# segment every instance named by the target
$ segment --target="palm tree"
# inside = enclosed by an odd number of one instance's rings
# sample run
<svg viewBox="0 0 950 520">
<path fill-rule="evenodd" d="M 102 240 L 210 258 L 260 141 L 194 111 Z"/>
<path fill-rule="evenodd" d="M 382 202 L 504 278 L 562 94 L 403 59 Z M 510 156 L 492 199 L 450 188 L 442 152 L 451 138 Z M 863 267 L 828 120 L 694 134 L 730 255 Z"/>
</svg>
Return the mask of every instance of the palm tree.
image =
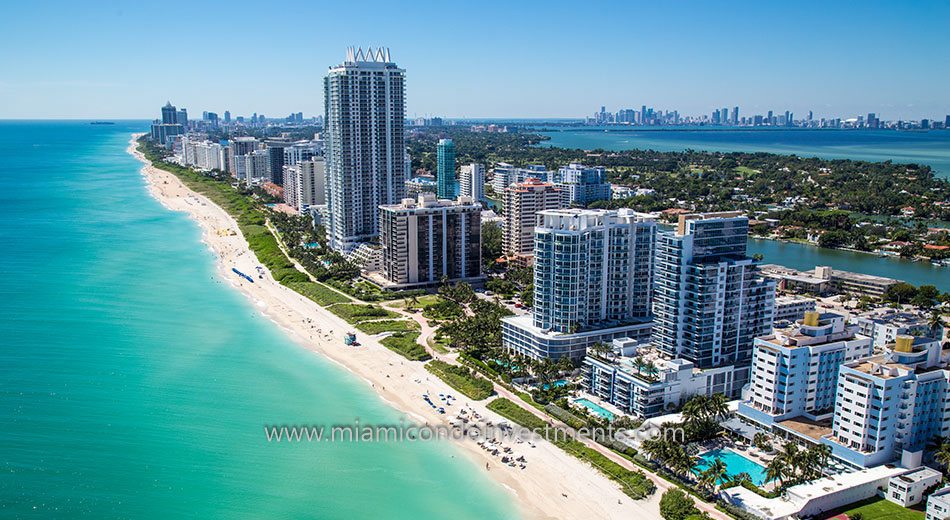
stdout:
<svg viewBox="0 0 950 520">
<path fill-rule="evenodd" d="M 752 483 L 752 478 L 750 474 L 746 472 L 741 472 L 732 476 L 731 481 L 739 485 L 743 485 L 745 483 Z"/>
<path fill-rule="evenodd" d="M 712 490 L 720 481 L 724 480 L 727 474 L 727 468 L 725 463 L 720 458 L 716 458 L 710 466 L 700 474 L 699 480 L 702 485 Z"/>
<path fill-rule="evenodd" d="M 934 458 L 938 463 L 942 465 L 950 471 L 950 439 L 942 439 L 940 446 L 938 448 L 934 454 Z"/>
<path fill-rule="evenodd" d="M 648 378 L 655 378 L 659 371 L 656 365 L 653 361 L 647 361 L 644 365 L 644 370 Z"/>
<path fill-rule="evenodd" d="M 778 480 L 779 487 L 783 487 L 784 478 L 786 478 L 788 469 L 782 457 L 776 455 L 768 465 L 766 468 L 766 481 Z"/>
<path fill-rule="evenodd" d="M 705 401 L 706 406 L 707 416 L 718 419 L 725 418 L 728 414 L 728 400 L 724 394 L 720 393 L 716 393 Z"/>
<path fill-rule="evenodd" d="M 945 328 L 946 324 L 940 309 L 934 307 L 931 311 L 928 321 L 930 328 L 931 337 L 938 339 L 943 339 L 939 336 L 942 336 L 941 330 Z"/>
<path fill-rule="evenodd" d="M 637 356 L 632 362 L 633 368 L 635 368 L 636 369 L 638 374 L 642 374 L 643 369 L 645 365 L 645 361 L 639 356 Z"/>
</svg>

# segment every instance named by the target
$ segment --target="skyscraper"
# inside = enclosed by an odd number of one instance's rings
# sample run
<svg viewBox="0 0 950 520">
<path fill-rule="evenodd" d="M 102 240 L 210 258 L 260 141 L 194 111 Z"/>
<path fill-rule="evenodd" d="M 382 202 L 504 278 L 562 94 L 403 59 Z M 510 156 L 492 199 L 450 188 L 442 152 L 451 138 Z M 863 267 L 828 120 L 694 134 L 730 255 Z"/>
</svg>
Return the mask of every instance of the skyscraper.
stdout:
<svg viewBox="0 0 950 520">
<path fill-rule="evenodd" d="M 476 163 L 462 166 L 460 170 L 460 193 L 462 196 L 471 197 L 474 201 L 479 202 L 485 199 L 484 191 L 485 175 L 485 168 L 484 164 Z"/>
<path fill-rule="evenodd" d="M 162 124 L 177 124 L 177 111 L 176 107 L 172 105 L 169 100 L 166 105 L 162 107 L 161 111 L 162 115 Z"/>
<path fill-rule="evenodd" d="M 329 222 L 327 228 L 329 243 L 332 248 L 343 251 L 352 250 L 362 242 L 373 240 L 379 235 L 379 205 L 399 203 L 405 193 L 406 172 L 404 160 L 405 148 L 405 104 L 404 91 L 405 71 L 392 62 L 388 49 L 355 49 L 350 47 L 343 63 L 330 69 L 325 79 L 325 149 Z"/>
<path fill-rule="evenodd" d="M 452 139 L 440 139 L 437 146 L 437 175 L 438 197 L 442 199 L 453 199 L 458 196 L 458 185 L 456 181 L 455 168 L 455 147 Z"/>
<path fill-rule="evenodd" d="M 561 190 L 562 207 L 579 206 L 586 206 L 591 203 L 600 200 L 609 200 L 611 196 L 611 185 L 606 179 L 606 170 L 603 166 L 589 167 L 576 163 L 572 163 L 560 168 L 555 176 L 555 186 Z"/>
<path fill-rule="evenodd" d="M 381 206 L 381 228 L 382 274 L 388 283 L 399 288 L 416 286 L 437 285 L 444 276 L 450 280 L 472 280 L 481 277 L 481 205 L 467 197 L 460 197 L 455 200 L 437 200 L 433 193 L 421 193 L 416 200 L 404 199 L 398 204 Z"/>
<path fill-rule="evenodd" d="M 589 345 L 619 337 L 645 339 L 649 333 L 655 233 L 654 217 L 627 209 L 614 210 L 560 209 L 539 212 L 534 235 L 535 260 L 534 273 L 535 294 L 532 315 L 506 318 L 502 320 L 503 345 L 513 352 L 535 358 L 583 358 Z"/>
<path fill-rule="evenodd" d="M 739 123 L 739 108 L 740 107 L 736 106 L 733 108 L 732 117 L 732 124 L 736 127 Z"/>
<path fill-rule="evenodd" d="M 731 365 L 735 367 L 727 393 L 736 396 L 748 379 L 754 338 L 767 333 L 771 329 L 774 303 L 775 282 L 761 277 L 754 260 L 746 255 L 749 219 L 737 212 L 681 215 L 676 230 L 658 234 L 655 275 L 653 344 L 662 352 L 672 357 L 681 357 L 693 362 L 701 369 Z"/>
<path fill-rule="evenodd" d="M 557 209 L 562 207 L 562 202 L 560 190 L 550 183 L 546 183 L 534 178 L 530 178 L 523 182 L 514 183 L 505 188 L 504 195 L 505 221 L 503 231 L 503 252 L 512 262 L 524 264 L 529 264 L 534 250 L 534 231 L 538 212 L 550 209 Z"/>
</svg>

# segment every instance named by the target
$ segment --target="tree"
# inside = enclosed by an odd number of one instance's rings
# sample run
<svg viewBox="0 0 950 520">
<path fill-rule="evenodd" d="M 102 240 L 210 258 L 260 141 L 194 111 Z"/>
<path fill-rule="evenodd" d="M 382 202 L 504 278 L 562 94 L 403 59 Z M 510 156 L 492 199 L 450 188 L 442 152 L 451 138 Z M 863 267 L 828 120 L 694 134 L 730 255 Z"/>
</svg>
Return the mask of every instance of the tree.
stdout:
<svg viewBox="0 0 950 520">
<path fill-rule="evenodd" d="M 782 487 L 784 479 L 786 478 L 788 469 L 784 461 L 781 457 L 777 456 L 771 460 L 766 468 L 766 481 L 770 481 L 774 480 L 778 481 L 780 487 Z"/>
<path fill-rule="evenodd" d="M 709 490 L 713 490 L 720 481 L 724 480 L 727 475 L 727 468 L 725 463 L 720 458 L 716 458 L 708 468 L 700 473 L 699 478 L 700 485 Z"/>
<path fill-rule="evenodd" d="M 695 507 L 694 501 L 686 493 L 679 489 L 673 488 L 666 491 L 662 496 L 660 502 L 660 514 L 666 520 L 684 520 L 691 515 L 699 514 L 699 510 Z"/>
<path fill-rule="evenodd" d="M 950 471 L 950 439 L 943 438 L 940 445 L 934 454 L 934 458 L 939 464 L 943 465 L 946 471 Z"/>
<path fill-rule="evenodd" d="M 904 282 L 900 282 L 889 287 L 883 295 L 883 300 L 887 302 L 891 302 L 899 304 L 909 303 L 917 294 L 917 288 L 910 284 Z"/>
<path fill-rule="evenodd" d="M 930 329 L 930 336 L 939 339 L 942 335 L 942 329 L 946 328 L 946 323 L 940 310 L 935 308 L 931 310 L 928 322 Z"/>
</svg>

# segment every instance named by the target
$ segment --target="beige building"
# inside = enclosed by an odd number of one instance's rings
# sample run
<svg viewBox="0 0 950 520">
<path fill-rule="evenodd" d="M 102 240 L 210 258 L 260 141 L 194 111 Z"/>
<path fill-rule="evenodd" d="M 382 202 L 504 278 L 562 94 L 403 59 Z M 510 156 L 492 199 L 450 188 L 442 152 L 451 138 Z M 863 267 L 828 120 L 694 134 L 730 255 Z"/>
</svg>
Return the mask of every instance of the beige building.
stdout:
<svg viewBox="0 0 950 520">
<path fill-rule="evenodd" d="M 530 265 L 534 250 L 534 230 L 537 223 L 538 213 L 545 210 L 562 209 L 560 190 L 550 183 L 543 182 L 536 178 L 529 178 L 523 182 L 511 184 L 504 191 L 504 202 L 505 220 L 503 230 L 503 254 L 511 261 L 515 263 Z"/>
<path fill-rule="evenodd" d="M 397 289 L 440 284 L 441 279 L 474 281 L 481 277 L 481 205 L 468 197 L 460 197 L 456 200 L 437 200 L 433 193 L 421 193 L 417 199 L 404 199 L 398 204 L 380 206 L 381 258 L 380 274 L 386 287 Z"/>
</svg>

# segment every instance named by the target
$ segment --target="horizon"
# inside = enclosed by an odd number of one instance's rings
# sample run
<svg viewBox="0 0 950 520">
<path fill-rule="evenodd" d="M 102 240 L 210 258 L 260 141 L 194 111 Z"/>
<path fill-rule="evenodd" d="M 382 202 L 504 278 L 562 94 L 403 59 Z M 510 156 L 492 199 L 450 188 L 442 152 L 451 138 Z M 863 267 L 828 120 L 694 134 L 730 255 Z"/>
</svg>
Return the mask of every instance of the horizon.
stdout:
<svg viewBox="0 0 950 520">
<path fill-rule="evenodd" d="M 146 119 L 168 100 L 196 115 L 206 111 L 247 115 L 255 112 L 276 119 L 301 110 L 308 117 L 323 114 L 323 78 L 327 69 L 343 61 L 347 47 L 387 47 L 397 65 L 407 71 L 407 116 L 461 119 L 581 119 L 605 105 L 611 111 L 646 106 L 695 116 L 738 105 L 746 115 L 775 111 L 842 119 L 874 112 L 883 120 L 943 118 L 950 110 L 942 85 L 950 81 L 950 69 L 935 66 L 934 58 L 949 53 L 950 45 L 931 21 L 950 18 L 950 4 L 927 1 L 896 5 L 878 1 L 857 8 L 809 2 L 790 9 L 741 1 L 726 7 L 695 2 L 687 9 L 641 3 L 577 7 L 565 2 L 507 5 L 495 2 L 477 9 L 466 6 L 409 6 L 397 12 L 367 5 L 355 23 L 325 24 L 326 20 L 350 18 L 348 6 L 293 3 L 255 15 L 254 29 L 248 29 L 239 1 L 224 11 L 208 5 L 187 4 L 186 14 L 168 18 L 185 3 L 176 0 L 158 5 L 106 6 L 61 4 L 51 9 L 18 3 L 0 23 L 0 40 L 18 51 L 0 57 L 0 119 Z M 320 30 L 286 31 L 286 12 L 316 25 Z M 168 35 L 170 18 L 181 35 L 179 43 Z"/>
</svg>

